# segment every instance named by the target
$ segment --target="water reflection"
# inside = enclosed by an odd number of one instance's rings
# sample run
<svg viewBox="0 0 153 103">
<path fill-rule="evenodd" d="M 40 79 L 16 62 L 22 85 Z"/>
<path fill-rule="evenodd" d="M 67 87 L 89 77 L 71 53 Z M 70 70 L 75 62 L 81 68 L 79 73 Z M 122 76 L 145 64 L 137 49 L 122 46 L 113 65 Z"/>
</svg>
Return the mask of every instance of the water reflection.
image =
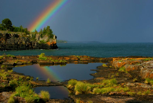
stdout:
<svg viewBox="0 0 153 103">
<path fill-rule="evenodd" d="M 34 88 L 34 91 L 39 94 L 41 90 L 48 91 L 50 95 L 50 99 L 64 99 L 68 98 L 69 93 L 66 87 L 62 86 L 52 86 L 48 87 L 38 87 Z"/>
<path fill-rule="evenodd" d="M 64 66 L 57 65 L 53 66 L 40 66 L 39 64 L 29 65 L 31 66 L 17 67 L 13 68 L 14 71 L 20 73 L 22 73 L 26 75 L 33 76 L 36 81 L 37 76 L 38 78 L 39 76 L 39 80 L 47 80 L 48 77 L 51 81 L 63 81 L 71 79 L 84 80 L 92 79 L 94 77 L 89 74 L 94 73 L 95 73 L 95 71 L 91 71 L 91 69 L 96 69 L 96 67 L 101 65 L 101 63 L 90 63 L 88 64 L 68 64 Z"/>
</svg>

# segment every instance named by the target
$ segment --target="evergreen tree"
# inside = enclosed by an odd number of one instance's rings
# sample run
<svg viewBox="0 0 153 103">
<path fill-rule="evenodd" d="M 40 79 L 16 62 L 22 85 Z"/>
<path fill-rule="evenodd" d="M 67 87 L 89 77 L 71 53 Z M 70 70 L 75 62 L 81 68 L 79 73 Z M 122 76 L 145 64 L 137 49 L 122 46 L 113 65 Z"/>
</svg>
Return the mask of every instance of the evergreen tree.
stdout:
<svg viewBox="0 0 153 103">
<path fill-rule="evenodd" d="M 22 25 L 18 28 L 20 28 L 20 32 L 23 32 L 23 28 Z"/>
<path fill-rule="evenodd" d="M 37 30 L 35 28 L 35 34 L 38 34 Z"/>
<path fill-rule="evenodd" d="M 25 34 L 29 34 L 29 32 L 27 28 L 24 29 Z"/>
<path fill-rule="evenodd" d="M 43 33 L 43 37 L 46 33 L 46 28 L 44 26 Z"/>
<path fill-rule="evenodd" d="M 46 33 L 47 31 L 47 35 L 49 38 L 53 38 L 53 32 L 50 28 L 50 26 L 47 26 Z"/>
<path fill-rule="evenodd" d="M 0 26 L 0 30 L 3 30 L 3 27 L 1 23 Z"/>
<path fill-rule="evenodd" d="M 42 28 L 39 33 L 41 38 L 43 38 L 43 33 Z"/>
<path fill-rule="evenodd" d="M 12 23 L 10 19 L 6 18 L 7 19 L 2 20 L 2 23 L 3 29 L 10 30 L 11 30 L 12 26 Z"/>
</svg>

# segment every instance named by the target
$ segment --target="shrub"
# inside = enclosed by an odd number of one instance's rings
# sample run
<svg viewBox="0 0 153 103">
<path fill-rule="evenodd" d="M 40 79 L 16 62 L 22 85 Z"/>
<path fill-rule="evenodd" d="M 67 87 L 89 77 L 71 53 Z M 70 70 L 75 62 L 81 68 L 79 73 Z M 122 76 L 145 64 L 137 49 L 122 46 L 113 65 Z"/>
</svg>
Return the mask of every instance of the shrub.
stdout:
<svg viewBox="0 0 153 103">
<path fill-rule="evenodd" d="M 101 88 L 100 92 L 101 90 L 101 94 L 103 94 L 115 91 L 115 89 L 111 87 L 107 87 L 105 88 Z"/>
<path fill-rule="evenodd" d="M 145 83 L 151 83 L 149 84 L 153 85 L 153 79 L 147 78 L 146 77 Z"/>
<path fill-rule="evenodd" d="M 89 100 L 88 99 L 87 103 L 93 103 L 93 101 Z"/>
<path fill-rule="evenodd" d="M 14 87 L 18 86 L 18 81 L 14 79 L 14 80 L 9 81 L 9 85 L 12 87 Z"/>
<path fill-rule="evenodd" d="M 38 77 L 35 79 L 38 80 L 40 78 Z"/>
<path fill-rule="evenodd" d="M 41 91 L 40 93 L 41 97 L 44 101 L 48 101 L 50 99 L 50 95 L 48 91 Z"/>
<path fill-rule="evenodd" d="M 6 65 L 1 65 L 2 70 L 3 69 L 7 67 Z"/>
<path fill-rule="evenodd" d="M 8 103 L 15 103 L 15 101 L 13 97 L 11 97 L 8 99 Z"/>
<path fill-rule="evenodd" d="M 77 82 L 75 86 L 75 93 L 76 95 L 81 94 L 86 94 L 91 92 L 91 87 L 89 85 L 82 82 Z"/>
<path fill-rule="evenodd" d="M 76 85 L 77 81 L 77 80 L 72 79 L 68 81 L 68 83 L 67 88 L 71 89 Z"/>
<path fill-rule="evenodd" d="M 78 99 L 76 99 L 76 103 L 80 103 L 80 98 Z"/>
<path fill-rule="evenodd" d="M 124 72 L 127 73 L 126 69 L 124 68 L 126 67 L 121 67 L 121 69 L 120 67 L 118 71 Z"/>
<path fill-rule="evenodd" d="M 8 54 L 8 55 L 5 56 L 9 57 L 14 57 L 14 55 Z"/>
<path fill-rule="evenodd" d="M 117 82 L 115 78 L 113 79 L 106 79 L 101 82 L 105 87 L 116 86 Z"/>
<path fill-rule="evenodd" d="M 94 88 L 93 90 L 93 94 L 100 94 L 101 93 L 101 89 L 99 88 Z"/>
<path fill-rule="evenodd" d="M 127 92 L 130 96 L 134 96 L 135 94 L 135 92 Z"/>
<path fill-rule="evenodd" d="M 104 62 L 102 66 L 104 67 L 108 67 Z"/>
<path fill-rule="evenodd" d="M 51 83 L 50 79 L 48 78 L 46 82 L 47 83 Z"/>
<path fill-rule="evenodd" d="M 28 102 L 32 102 L 36 100 L 39 101 L 39 96 L 33 91 L 34 90 L 30 88 L 30 86 L 23 85 L 18 87 L 15 89 L 15 96 L 20 96 L 18 97 L 26 98 L 24 99 Z"/>
<path fill-rule="evenodd" d="M 33 103 L 35 100 L 36 99 L 30 96 L 26 96 L 28 97 L 25 97 L 25 101 L 28 103 Z"/>
<path fill-rule="evenodd" d="M 41 53 L 41 54 L 37 56 L 39 56 L 39 60 L 47 60 L 47 57 L 45 57 L 45 53 Z"/>
</svg>

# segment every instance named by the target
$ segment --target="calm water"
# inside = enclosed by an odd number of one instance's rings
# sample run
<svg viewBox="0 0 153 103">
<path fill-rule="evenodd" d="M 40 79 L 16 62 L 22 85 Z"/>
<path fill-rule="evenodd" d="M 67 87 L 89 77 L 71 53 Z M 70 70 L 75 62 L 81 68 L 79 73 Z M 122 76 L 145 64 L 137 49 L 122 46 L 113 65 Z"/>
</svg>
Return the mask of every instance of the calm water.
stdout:
<svg viewBox="0 0 153 103">
<path fill-rule="evenodd" d="M 39 66 L 39 64 L 29 65 L 31 66 L 15 67 L 14 66 L 13 71 L 20 73 L 22 73 L 26 75 L 33 76 L 35 81 L 38 76 L 39 78 L 39 80 L 47 80 L 48 78 L 52 81 L 56 82 L 59 81 L 63 81 L 71 79 L 84 80 L 92 79 L 94 77 L 89 74 L 94 73 L 95 73 L 95 71 L 91 71 L 91 69 L 96 69 L 96 67 L 102 65 L 102 63 L 90 63 L 88 64 L 67 64 L 64 66 L 57 65 L 55 66 Z M 38 87 L 34 88 L 34 90 L 36 93 L 40 93 L 41 90 L 44 90 L 49 92 L 51 96 L 50 98 L 59 99 L 63 99 L 68 98 L 68 93 L 69 95 L 67 88 L 66 88 L 63 86 L 50 86 L 48 87 Z"/>
<path fill-rule="evenodd" d="M 55 65 L 57 66 L 39 66 L 39 64 L 30 65 L 30 66 L 17 67 L 13 68 L 13 72 L 14 71 L 18 73 L 23 73 L 25 75 L 33 76 L 35 81 L 38 76 L 39 78 L 39 80 L 47 80 L 48 78 L 52 81 L 63 81 L 71 79 L 84 80 L 92 79 L 94 77 L 89 74 L 94 73 L 95 73 L 95 71 L 91 71 L 91 69 L 96 69 L 96 67 L 102 65 L 102 63 L 91 63 L 87 64 L 68 64 L 65 66 Z"/>
<path fill-rule="evenodd" d="M 13 51 L 0 51 L 0 55 L 4 54 L 21 55 L 39 55 L 41 53 L 45 53 L 47 55 L 65 56 L 68 55 L 85 55 L 97 57 L 108 57 L 125 56 L 153 56 L 153 43 L 93 43 L 95 44 L 89 43 L 70 43 L 60 44 L 61 43 L 57 44 L 59 48 L 58 50 L 31 50 Z"/>
<path fill-rule="evenodd" d="M 41 90 L 48 91 L 50 95 L 50 99 L 53 99 L 51 98 L 56 99 L 64 99 L 68 98 L 69 93 L 66 87 L 62 86 L 50 86 L 48 87 L 38 87 L 34 88 L 34 91 L 39 94 Z"/>
</svg>

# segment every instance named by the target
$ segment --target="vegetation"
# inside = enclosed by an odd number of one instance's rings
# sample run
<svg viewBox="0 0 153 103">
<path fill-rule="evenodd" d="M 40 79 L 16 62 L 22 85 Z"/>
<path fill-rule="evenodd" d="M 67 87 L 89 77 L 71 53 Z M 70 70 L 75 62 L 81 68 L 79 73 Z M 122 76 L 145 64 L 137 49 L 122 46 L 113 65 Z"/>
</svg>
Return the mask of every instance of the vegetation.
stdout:
<svg viewBox="0 0 153 103">
<path fill-rule="evenodd" d="M 104 63 L 101 65 L 104 67 L 109 67 Z"/>
<path fill-rule="evenodd" d="M 47 60 L 47 57 L 45 57 L 45 53 L 41 53 L 41 54 L 37 56 L 39 56 L 39 60 Z"/>
<path fill-rule="evenodd" d="M 118 92 L 122 91 L 126 92 L 130 90 L 129 89 L 128 87 L 122 87 L 117 85 L 117 82 L 115 78 L 111 79 L 106 79 L 100 82 L 101 83 L 94 84 L 86 83 L 72 79 L 68 81 L 67 89 L 68 88 L 70 90 L 74 90 L 75 94 L 75 95 L 82 94 L 105 94 L 111 92 Z"/>
<path fill-rule="evenodd" d="M 151 83 L 149 84 L 153 85 L 153 79 L 147 78 L 145 79 L 145 83 Z"/>
<path fill-rule="evenodd" d="M 123 67 L 119 68 L 118 72 L 119 71 L 123 72 L 128 73 L 125 68 L 126 67 Z"/>
<path fill-rule="evenodd" d="M 1 32 L 6 31 L 8 32 L 6 33 L 12 33 L 23 34 L 27 35 L 28 34 L 32 34 L 31 39 L 31 40 L 35 40 L 36 38 L 36 34 L 38 34 L 39 33 L 42 39 L 46 34 L 49 38 L 53 38 L 53 34 L 54 36 L 52 29 L 50 29 L 50 26 L 44 27 L 43 31 L 42 28 L 39 32 L 36 30 L 33 32 L 28 31 L 28 29 L 27 28 L 23 28 L 22 24 L 20 27 L 12 26 L 12 23 L 10 19 L 6 18 L 7 19 L 2 20 L 2 24 L 0 24 L 0 30 Z"/>
<path fill-rule="evenodd" d="M 50 95 L 48 91 L 41 91 L 40 93 L 41 97 L 44 101 L 48 101 L 50 99 Z"/>
<path fill-rule="evenodd" d="M 47 83 L 51 83 L 51 80 L 48 78 L 46 82 Z"/>
</svg>

